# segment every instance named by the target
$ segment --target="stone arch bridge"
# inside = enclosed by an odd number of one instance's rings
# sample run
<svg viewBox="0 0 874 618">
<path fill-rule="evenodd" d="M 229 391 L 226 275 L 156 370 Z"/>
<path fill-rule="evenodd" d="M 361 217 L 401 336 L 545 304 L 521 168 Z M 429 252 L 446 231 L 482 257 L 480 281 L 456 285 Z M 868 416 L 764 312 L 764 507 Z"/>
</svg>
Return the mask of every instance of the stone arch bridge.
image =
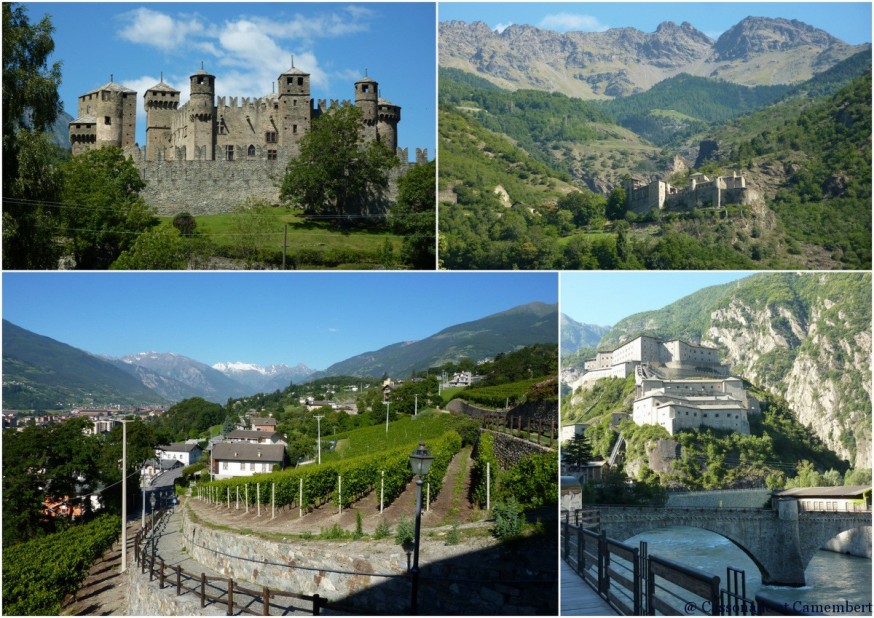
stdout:
<svg viewBox="0 0 874 618">
<path fill-rule="evenodd" d="M 777 509 L 616 507 L 599 506 L 601 528 L 611 538 L 622 541 L 649 530 L 674 526 L 688 526 L 711 531 L 730 540 L 748 555 L 760 569 L 763 583 L 772 585 L 801 586 L 805 584 L 804 571 L 817 550 L 833 537 L 847 530 L 872 526 L 872 512 L 799 512 L 796 500 L 779 501 Z"/>
</svg>

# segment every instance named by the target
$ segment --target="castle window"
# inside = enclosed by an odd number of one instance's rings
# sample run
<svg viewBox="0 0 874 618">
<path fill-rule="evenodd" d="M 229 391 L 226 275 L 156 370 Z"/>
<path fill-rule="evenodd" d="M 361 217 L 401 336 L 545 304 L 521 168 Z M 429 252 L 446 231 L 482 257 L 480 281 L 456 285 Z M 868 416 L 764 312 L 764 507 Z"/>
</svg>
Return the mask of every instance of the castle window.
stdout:
<svg viewBox="0 0 874 618">
<path fill-rule="evenodd" d="M 227 145 L 226 148 L 226 160 L 231 161 L 235 160 L 234 159 L 234 146 L 232 145 Z"/>
<path fill-rule="evenodd" d="M 369 92 L 369 85 L 366 85 L 366 84 L 362 86 L 362 92 L 367 93 Z"/>
<path fill-rule="evenodd" d="M 292 133 L 296 134 L 297 132 L 297 125 L 295 124 L 296 125 L 292 125 Z"/>
<path fill-rule="evenodd" d="M 277 133 L 275 132 L 266 132 L 266 143 L 277 143 Z"/>
<path fill-rule="evenodd" d="M 256 149 L 255 149 L 254 145 L 249 145 L 249 146 L 247 150 L 247 155 L 250 159 L 251 158 L 255 157 L 256 153 Z"/>
<path fill-rule="evenodd" d="M 267 160 L 277 160 L 277 150 L 273 149 L 275 150 L 268 150 L 267 153 Z"/>
<path fill-rule="evenodd" d="M 303 79 L 302 77 L 298 77 L 298 84 L 299 86 L 303 86 Z"/>
<path fill-rule="evenodd" d="M 109 116 L 105 116 L 105 125 L 111 125 L 111 117 Z"/>
<path fill-rule="evenodd" d="M 287 79 L 287 85 L 293 85 L 293 78 L 289 77 Z"/>
<path fill-rule="evenodd" d="M 293 101 L 293 106 L 297 106 L 297 101 L 295 98 Z"/>
<path fill-rule="evenodd" d="M 224 135 L 228 133 L 226 125 L 222 121 L 219 125 L 219 134 Z"/>
</svg>

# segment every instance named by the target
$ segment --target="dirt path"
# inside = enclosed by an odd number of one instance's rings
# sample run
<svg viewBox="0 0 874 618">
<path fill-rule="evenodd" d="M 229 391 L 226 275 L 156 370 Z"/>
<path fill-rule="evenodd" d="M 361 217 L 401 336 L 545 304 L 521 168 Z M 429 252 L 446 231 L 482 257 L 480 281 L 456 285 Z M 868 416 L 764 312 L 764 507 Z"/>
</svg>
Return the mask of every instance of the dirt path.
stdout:
<svg viewBox="0 0 874 618">
<path fill-rule="evenodd" d="M 94 616 L 128 615 L 128 575 L 120 573 L 121 557 L 121 544 L 120 539 L 95 563 L 75 594 L 64 599 L 61 610 L 61 615 Z M 128 568 L 135 568 L 133 553 L 134 537 L 141 526 L 138 521 L 129 526 L 127 533 L 127 553 L 126 560 Z"/>
<path fill-rule="evenodd" d="M 393 528 L 403 516 L 411 517 L 415 511 L 416 501 L 416 484 L 414 480 L 408 483 L 400 496 L 391 504 L 385 505 L 382 514 L 379 507 L 379 487 L 340 514 L 337 505 L 327 503 L 301 516 L 298 508 L 278 509 L 273 519 L 270 507 L 262 505 L 260 518 L 256 508 L 250 506 L 247 514 L 244 504 L 236 509 L 235 494 L 231 494 L 230 509 L 225 505 L 210 505 L 198 500 L 191 500 L 190 504 L 196 513 L 213 523 L 268 532 L 300 534 L 306 532 L 317 534 L 336 525 L 345 530 L 353 532 L 356 528 L 356 511 L 361 514 L 363 532 L 372 534 L 382 520 Z M 471 462 L 470 449 L 466 447 L 455 456 L 448 467 L 440 493 L 432 503 L 429 510 L 423 513 L 422 527 L 438 527 L 454 522 L 463 523 L 480 519 L 477 511 L 470 506 L 467 500 Z M 462 488 L 456 491 L 455 484 L 461 482 Z M 427 492 L 426 487 L 423 491 L 423 503 Z M 458 480 L 463 473 L 463 479 Z"/>
</svg>

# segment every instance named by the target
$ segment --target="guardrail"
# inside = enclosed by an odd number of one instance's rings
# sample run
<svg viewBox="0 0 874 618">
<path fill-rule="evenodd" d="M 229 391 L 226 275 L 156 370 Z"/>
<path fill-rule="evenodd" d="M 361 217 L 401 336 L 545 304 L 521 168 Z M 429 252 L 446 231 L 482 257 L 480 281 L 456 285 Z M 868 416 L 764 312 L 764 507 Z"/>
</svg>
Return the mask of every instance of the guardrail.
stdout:
<svg viewBox="0 0 874 618">
<path fill-rule="evenodd" d="M 720 587 L 720 577 L 659 556 L 649 555 L 647 543 L 642 541 L 637 548 L 608 538 L 605 531 L 599 529 L 599 519 L 591 513 L 577 510 L 572 514 L 566 511 L 561 524 L 561 556 L 573 570 L 619 613 L 625 615 L 687 615 L 701 613 L 705 615 L 779 615 L 784 614 L 805 615 L 790 610 L 783 604 L 775 602 L 759 594 L 754 601 L 746 598 L 745 572 L 729 567 L 727 571 L 727 590 Z"/>
<path fill-rule="evenodd" d="M 161 515 L 152 523 L 147 523 L 147 527 L 136 534 L 134 546 L 134 559 L 144 573 L 149 572 L 149 581 L 158 580 L 160 590 L 175 583 L 175 593 L 177 597 L 190 592 L 199 598 L 201 609 L 212 603 L 221 603 L 226 605 L 226 615 L 232 615 L 236 612 L 266 616 L 270 615 L 271 609 L 277 609 L 281 615 L 296 610 L 306 610 L 315 615 L 320 615 L 322 608 L 326 607 L 328 600 L 317 594 L 311 595 L 290 592 L 263 587 L 259 589 L 248 588 L 230 578 L 209 576 L 202 572 L 198 574 L 187 572 L 179 566 L 170 566 L 158 555 L 154 535 L 149 535 L 161 520 Z M 291 604 L 279 604 L 274 601 L 279 598 L 291 598 L 303 601 L 310 607 L 301 607 Z"/>
</svg>

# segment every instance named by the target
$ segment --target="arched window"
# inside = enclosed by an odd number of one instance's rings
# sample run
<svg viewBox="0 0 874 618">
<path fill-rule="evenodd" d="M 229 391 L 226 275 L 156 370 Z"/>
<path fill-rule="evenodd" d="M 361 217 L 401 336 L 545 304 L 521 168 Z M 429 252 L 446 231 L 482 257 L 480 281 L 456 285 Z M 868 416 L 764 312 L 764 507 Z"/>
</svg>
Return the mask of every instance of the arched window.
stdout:
<svg viewBox="0 0 874 618">
<path fill-rule="evenodd" d="M 249 158 L 254 158 L 256 154 L 256 150 L 254 145 L 249 145 L 248 147 L 247 154 Z"/>
</svg>

